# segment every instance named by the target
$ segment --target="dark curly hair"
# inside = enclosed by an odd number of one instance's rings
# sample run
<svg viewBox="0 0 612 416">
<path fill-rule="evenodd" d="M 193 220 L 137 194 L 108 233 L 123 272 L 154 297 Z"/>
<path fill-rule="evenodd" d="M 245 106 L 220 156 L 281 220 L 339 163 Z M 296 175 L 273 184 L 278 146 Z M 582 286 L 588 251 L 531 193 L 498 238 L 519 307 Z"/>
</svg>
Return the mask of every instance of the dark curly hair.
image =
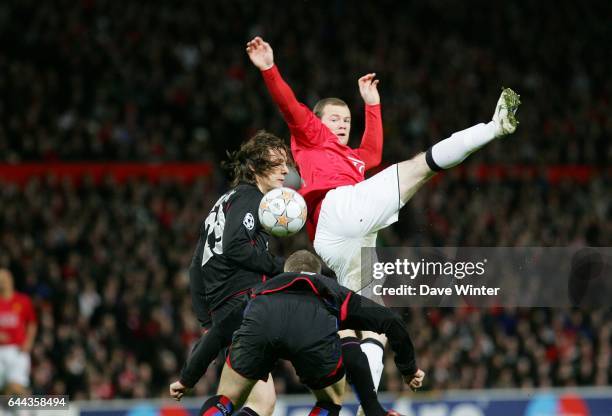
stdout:
<svg viewBox="0 0 612 416">
<path fill-rule="evenodd" d="M 262 176 L 266 175 L 270 170 L 278 166 L 284 162 L 293 167 L 294 165 L 290 150 L 283 140 L 275 135 L 264 130 L 260 130 L 253 136 L 243 143 L 237 151 L 231 152 L 227 152 L 228 160 L 223 162 L 221 166 L 225 169 L 229 171 L 232 179 L 231 186 L 235 186 L 241 182 L 245 182 L 255 184 L 257 175 Z M 271 151 L 280 153 L 286 155 L 286 160 L 279 160 L 272 157 L 270 153 Z"/>
</svg>

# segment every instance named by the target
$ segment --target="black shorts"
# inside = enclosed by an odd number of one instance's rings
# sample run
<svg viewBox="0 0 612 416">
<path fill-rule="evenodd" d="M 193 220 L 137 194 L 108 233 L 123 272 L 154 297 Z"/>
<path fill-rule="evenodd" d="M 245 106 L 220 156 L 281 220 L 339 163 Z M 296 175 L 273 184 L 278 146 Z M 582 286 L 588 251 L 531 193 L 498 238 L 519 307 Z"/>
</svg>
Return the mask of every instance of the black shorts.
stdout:
<svg viewBox="0 0 612 416">
<path fill-rule="evenodd" d="M 321 389 L 335 383 L 343 377 L 345 372 L 342 362 L 342 355 L 337 320 L 325 307 L 321 300 L 316 295 L 285 293 L 281 292 L 257 297 L 248 304 L 241 327 L 234 334 L 227 363 L 238 373 L 249 379 L 266 380 L 278 359 L 286 359 L 292 363 L 301 382 L 314 390 Z"/>
<path fill-rule="evenodd" d="M 229 325 L 233 327 L 232 332 L 239 327 L 242 321 L 243 312 L 245 305 L 249 299 L 249 295 L 246 293 L 241 293 L 224 300 L 223 302 L 210 312 L 210 314 L 213 325 L 222 325 L 226 326 Z M 227 323 L 231 322 L 231 324 Z"/>
</svg>

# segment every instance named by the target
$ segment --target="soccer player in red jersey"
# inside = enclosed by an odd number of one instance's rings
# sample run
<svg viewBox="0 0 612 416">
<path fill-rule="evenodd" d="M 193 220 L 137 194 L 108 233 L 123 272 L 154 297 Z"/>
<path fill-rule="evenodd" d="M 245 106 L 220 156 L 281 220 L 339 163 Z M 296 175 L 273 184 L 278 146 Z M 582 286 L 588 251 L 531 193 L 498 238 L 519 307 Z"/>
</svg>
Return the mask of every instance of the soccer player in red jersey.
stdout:
<svg viewBox="0 0 612 416">
<path fill-rule="evenodd" d="M 308 204 L 309 213 L 307 228 L 316 252 L 337 275 L 340 283 L 352 290 L 358 291 L 363 288 L 361 273 L 361 247 L 375 247 L 377 232 L 397 221 L 399 211 L 421 186 L 438 171 L 452 167 L 460 163 L 472 153 L 494 139 L 514 132 L 518 124 L 515 113 L 520 103 L 519 96 L 510 89 L 503 89 L 491 122 L 479 124 L 453 134 L 412 159 L 395 164 L 366 180 L 364 172 L 380 163 L 382 147 L 382 133 L 379 95 L 373 73 L 359 79 L 360 92 L 366 105 L 366 129 L 360 148 L 354 149 L 347 146 L 350 130 L 350 111 L 344 102 L 335 98 L 321 100 L 312 111 L 298 100 L 275 66 L 272 47 L 259 36 L 247 43 L 246 51 L 254 65 L 261 71 L 268 90 L 283 116 L 291 132 L 291 148 L 304 182 L 300 192 Z M 379 382 L 382 371 L 382 348 L 374 348 L 373 344 L 366 347 L 375 384 Z"/>
<path fill-rule="evenodd" d="M 29 384 L 30 362 L 30 355 L 37 329 L 36 316 L 30 298 L 26 295 L 15 291 L 12 273 L 7 269 L 1 268 L 0 273 L 0 375 L 2 379 L 0 383 L 6 395 L 26 395 Z"/>
</svg>

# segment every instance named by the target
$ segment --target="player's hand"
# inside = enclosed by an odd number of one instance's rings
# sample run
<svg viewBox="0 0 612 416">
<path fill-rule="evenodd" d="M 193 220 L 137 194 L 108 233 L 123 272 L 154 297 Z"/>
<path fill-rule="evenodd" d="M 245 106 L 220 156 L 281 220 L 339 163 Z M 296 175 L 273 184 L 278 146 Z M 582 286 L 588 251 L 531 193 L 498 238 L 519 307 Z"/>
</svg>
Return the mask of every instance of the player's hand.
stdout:
<svg viewBox="0 0 612 416">
<path fill-rule="evenodd" d="M 188 388 L 183 385 L 180 381 L 174 381 L 169 387 L 170 396 L 175 399 L 175 400 L 180 401 L 184 394 L 187 392 Z"/>
<path fill-rule="evenodd" d="M 380 98 L 377 86 L 380 80 L 374 79 L 376 75 L 375 73 L 369 73 L 359 78 L 358 83 L 360 93 L 364 101 L 368 105 L 375 105 L 380 104 Z"/>
<path fill-rule="evenodd" d="M 417 370 L 414 375 L 410 376 L 406 376 L 404 377 L 404 381 L 411 387 L 413 391 L 421 387 L 422 387 L 422 385 L 425 374 L 422 370 L 418 369 Z"/>
<path fill-rule="evenodd" d="M 262 71 L 272 68 L 274 64 L 273 50 L 270 45 L 258 36 L 253 39 L 247 43 L 246 51 L 254 65 Z"/>
</svg>

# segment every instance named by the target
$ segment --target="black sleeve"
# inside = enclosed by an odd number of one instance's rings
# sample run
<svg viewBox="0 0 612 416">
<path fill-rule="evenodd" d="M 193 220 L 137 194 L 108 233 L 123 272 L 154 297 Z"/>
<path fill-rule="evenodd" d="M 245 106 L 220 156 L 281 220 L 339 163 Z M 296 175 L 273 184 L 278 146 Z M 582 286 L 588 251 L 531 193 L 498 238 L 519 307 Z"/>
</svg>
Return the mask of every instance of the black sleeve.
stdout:
<svg viewBox="0 0 612 416">
<path fill-rule="evenodd" d="M 368 299 L 351 291 L 351 297 L 348 303 L 345 317 L 341 324 L 341 329 L 365 330 L 379 333 L 383 333 L 387 336 L 390 345 L 395 354 L 395 362 L 398 369 L 402 375 L 407 376 L 414 375 L 417 370 L 413 345 L 407 329 L 405 323 L 397 313 Z"/>
<path fill-rule="evenodd" d="M 189 283 L 193 309 L 198 320 L 202 328 L 210 328 L 212 321 L 210 313 L 210 306 L 206 298 L 206 293 L 205 289 L 204 278 L 201 274 L 200 267 L 192 263 L 189 269 Z"/>
<path fill-rule="evenodd" d="M 224 318 L 219 321 L 215 322 L 207 332 L 203 334 L 194 347 L 189 357 L 181 371 L 180 380 L 183 385 L 190 388 L 194 386 L 206 371 L 208 367 L 215 359 L 223 348 L 230 346 L 233 334 L 240 326 L 242 322 L 244 310 L 247 304 L 246 301 L 230 311 Z"/>
<path fill-rule="evenodd" d="M 227 210 L 225 214 L 225 225 L 223 233 L 223 253 L 230 259 L 245 269 L 265 274 L 271 277 L 282 273 L 283 269 L 284 259 L 280 257 L 275 257 L 265 248 L 261 247 L 261 241 L 258 245 L 259 233 L 263 232 L 259 223 L 258 214 L 258 209 L 261 198 L 257 193 L 245 192 L 238 192 L 234 198 L 229 201 Z"/>
<path fill-rule="evenodd" d="M 223 331 L 218 327 L 213 325 L 209 331 L 202 335 L 195 345 L 188 359 L 185 363 L 181 371 L 179 380 L 186 387 L 191 388 L 195 385 L 206 371 L 211 362 L 215 359 L 221 350 L 231 342 L 231 332 L 229 335 L 229 342 Z"/>
</svg>

